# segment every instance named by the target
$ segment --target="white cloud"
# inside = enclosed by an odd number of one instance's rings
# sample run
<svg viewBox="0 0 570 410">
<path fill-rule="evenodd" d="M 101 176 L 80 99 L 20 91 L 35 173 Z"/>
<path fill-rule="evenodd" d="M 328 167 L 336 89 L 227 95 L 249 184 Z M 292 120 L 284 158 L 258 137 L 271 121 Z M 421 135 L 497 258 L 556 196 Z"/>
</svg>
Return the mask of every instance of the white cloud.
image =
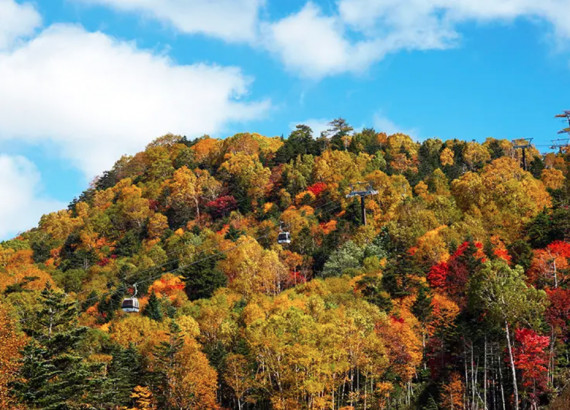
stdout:
<svg viewBox="0 0 570 410">
<path fill-rule="evenodd" d="M 307 125 L 312 129 L 313 133 L 313 137 L 316 138 L 320 137 L 321 132 L 328 130 L 330 127 L 329 123 L 332 121 L 328 119 L 319 118 L 321 119 L 308 119 L 304 121 L 294 122 L 289 123 L 289 127 L 291 131 L 295 130 L 297 125 Z"/>
<path fill-rule="evenodd" d="M 139 12 L 148 17 L 170 24 L 180 32 L 194 34 L 203 34 L 233 42 L 251 41 L 255 40 L 259 11 L 265 0 L 74 0 L 79 2 L 105 5 L 121 11 Z"/>
<path fill-rule="evenodd" d="M 266 0 L 73 0 L 79 2 L 104 5 L 118 10 L 142 13 L 151 18 L 167 22 L 180 32 L 194 34 L 199 33 L 232 42 L 239 41 L 267 50 L 276 56 L 288 70 L 306 78 L 317 79 L 343 73 L 357 73 L 365 71 L 374 63 L 383 59 L 386 54 L 404 50 L 425 50 L 444 49 L 457 46 L 461 36 L 459 30 L 460 24 L 467 22 L 510 22 L 518 18 L 545 21 L 551 26 L 555 39 L 564 41 L 570 39 L 570 0 L 335 0 L 336 8 L 327 15 L 317 3 L 309 0 L 301 9 L 277 21 L 263 20 L 258 16 Z"/>
<path fill-rule="evenodd" d="M 31 35 L 34 31 L 41 23 L 41 17 L 31 4 L 19 4 L 12 0 L 0 0 L 0 50 L 10 47 L 19 38 Z"/>
<path fill-rule="evenodd" d="M 517 18 L 539 18 L 545 20 L 551 24 L 558 35 L 570 38 L 570 0 L 549 0 L 543 1 L 525 0 L 386 0 L 381 2 L 373 0 L 338 0 L 338 7 L 341 18 L 348 24 L 355 28 L 372 33 L 383 30 L 402 34 L 407 33 L 411 38 L 427 32 L 445 41 L 445 37 L 453 34 L 458 23 L 469 21 L 487 22 L 496 21 L 511 21 Z M 412 40 L 416 42 L 419 38 Z"/>
<path fill-rule="evenodd" d="M 36 225 L 42 214 L 66 207 L 64 203 L 45 198 L 41 192 L 40 176 L 34 164 L 22 156 L 11 156 L 0 154 L 0 239 L 6 239 L 15 235 Z"/>
<path fill-rule="evenodd" d="M 380 112 L 377 112 L 373 118 L 373 125 L 374 129 L 378 132 L 383 132 L 389 135 L 400 133 L 407 135 L 417 140 L 419 137 L 419 133 L 418 129 L 414 128 L 406 128 L 399 125 L 395 123 L 390 119 L 384 115 Z"/>
<path fill-rule="evenodd" d="M 296 14 L 291 15 L 275 23 L 263 25 L 263 45 L 280 58 L 288 69 L 295 71 L 306 77 L 321 77 L 345 71 L 359 70 L 362 66 L 370 64 L 370 54 L 366 53 L 365 44 L 353 45 L 344 37 L 344 25 L 337 17 L 324 16 L 318 6 L 309 2 Z"/>
<path fill-rule="evenodd" d="M 238 68 L 198 64 L 185 66 L 177 65 L 167 57 L 138 49 L 134 43 L 121 42 L 100 32 L 90 33 L 78 26 L 56 25 L 50 27 L 24 45 L 0 56 L 0 139 L 19 139 L 35 142 L 51 141 L 59 146 L 62 154 L 90 178 L 108 168 L 123 154 L 136 152 L 154 138 L 169 132 L 192 136 L 223 131 L 229 122 L 258 118 L 268 109 L 269 102 L 244 102 L 239 99 L 247 94 L 249 81 Z"/>
<path fill-rule="evenodd" d="M 286 67 L 302 76 L 315 79 L 346 72 L 357 73 L 368 69 L 370 65 L 382 59 L 386 54 L 403 50 L 423 50 L 444 49 L 457 46 L 460 38 L 459 24 L 471 21 L 487 23 L 494 22 L 509 22 L 519 18 L 536 19 L 548 22 L 558 40 L 570 40 L 570 0 L 546 0 L 540 2 L 533 0 L 337 0 L 337 12 L 326 16 L 317 4 L 309 2 L 298 12 L 275 22 L 265 23 L 262 30 L 265 47 L 280 58 Z"/>
</svg>

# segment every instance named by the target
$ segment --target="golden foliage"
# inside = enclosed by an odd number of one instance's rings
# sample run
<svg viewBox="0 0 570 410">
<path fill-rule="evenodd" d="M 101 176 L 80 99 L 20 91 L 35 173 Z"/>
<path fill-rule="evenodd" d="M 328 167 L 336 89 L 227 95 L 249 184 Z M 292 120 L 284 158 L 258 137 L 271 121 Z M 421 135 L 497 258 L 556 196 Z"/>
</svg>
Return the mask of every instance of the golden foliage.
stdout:
<svg viewBox="0 0 570 410">
<path fill-rule="evenodd" d="M 449 148 L 447 147 L 441 152 L 440 157 L 440 161 L 443 166 L 449 166 L 454 164 L 454 152 Z"/>
<path fill-rule="evenodd" d="M 278 254 L 274 251 L 264 249 L 252 238 L 246 236 L 242 236 L 236 241 L 238 246 L 228 252 L 226 257 L 220 264 L 221 268 L 230 280 L 230 288 L 248 297 L 255 293 L 275 294 L 279 292 L 281 288 L 281 284 L 288 272 L 279 259 Z"/>
<path fill-rule="evenodd" d="M 463 401 L 463 397 L 465 392 L 464 384 L 459 373 L 455 372 L 451 374 L 450 381 L 442 387 L 442 405 L 444 409 L 457 410 L 464 409 Z"/>
<path fill-rule="evenodd" d="M 557 189 L 561 188 L 564 184 L 566 178 L 564 176 L 563 172 L 557 169 L 551 168 L 547 168 L 542 171 L 541 176 L 541 180 L 547 189 L 548 188 L 553 189 Z"/>
<path fill-rule="evenodd" d="M 130 397 L 135 401 L 135 407 L 128 410 L 148 410 L 155 409 L 156 407 L 155 401 L 153 397 L 152 393 L 148 387 L 144 386 L 136 386 L 133 390 Z"/>
<path fill-rule="evenodd" d="M 142 353 L 148 356 L 151 354 L 153 348 L 162 341 L 166 339 L 167 328 L 165 324 L 151 319 L 145 316 L 139 315 L 129 315 L 119 320 L 112 322 L 110 329 L 111 339 L 126 349 L 131 343 L 137 346 Z"/>
<path fill-rule="evenodd" d="M 9 408 L 14 409 L 18 408 L 12 397 L 9 393 L 9 384 L 16 380 L 18 370 L 20 366 L 19 360 L 21 356 L 20 351 L 26 343 L 27 339 L 25 335 L 16 329 L 16 321 L 12 316 L 4 303 L 0 302 L 0 408 L 7 409 Z"/>
<path fill-rule="evenodd" d="M 481 174 L 468 172 L 452 183 L 452 192 L 458 205 L 463 211 L 471 214 L 481 220 L 490 233 L 499 235 L 509 241 L 513 240 L 519 233 L 521 228 L 544 208 L 550 206 L 551 200 L 542 183 L 533 178 L 531 174 L 521 169 L 517 161 L 510 158 L 502 157 L 493 161 L 484 168 Z"/>
</svg>

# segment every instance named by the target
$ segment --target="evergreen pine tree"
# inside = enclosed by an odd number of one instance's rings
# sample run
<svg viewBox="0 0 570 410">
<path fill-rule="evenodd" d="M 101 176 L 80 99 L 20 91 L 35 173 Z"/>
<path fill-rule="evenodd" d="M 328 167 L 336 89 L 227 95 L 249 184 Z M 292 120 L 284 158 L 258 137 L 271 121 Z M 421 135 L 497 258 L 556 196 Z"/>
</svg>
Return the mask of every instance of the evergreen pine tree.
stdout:
<svg viewBox="0 0 570 410">
<path fill-rule="evenodd" d="M 119 347 L 113 354 L 113 358 L 108 368 L 109 378 L 113 380 L 114 403 L 128 406 L 133 401 L 131 397 L 132 392 L 135 387 L 143 384 L 144 380 L 144 371 L 142 363 L 142 357 L 132 343 L 128 348 L 124 349 Z"/>
<path fill-rule="evenodd" d="M 416 299 L 412 307 L 411 311 L 418 319 L 422 324 L 425 324 L 431 315 L 433 308 L 431 304 L 432 298 L 429 294 L 429 289 L 425 286 L 420 286 Z"/>
<path fill-rule="evenodd" d="M 411 290 L 415 283 L 412 278 L 415 277 L 423 276 L 424 274 L 416 259 L 408 253 L 406 252 L 396 256 L 387 267 L 382 278 L 382 284 L 384 289 L 389 292 L 392 297 L 403 297 L 411 294 Z"/>
<path fill-rule="evenodd" d="M 15 396 L 19 398 L 21 402 L 34 408 L 63 409 L 87 406 L 92 398 L 91 393 L 94 386 L 101 382 L 98 373 L 102 366 L 98 364 L 88 364 L 77 352 L 77 345 L 85 335 L 86 327 L 77 327 L 77 308 L 75 302 L 68 301 L 64 293 L 54 291 L 48 284 L 41 294 L 42 309 L 37 312 L 35 317 L 24 330 L 31 338 L 23 351 L 22 365 L 19 371 L 19 380 L 12 385 Z"/>
<path fill-rule="evenodd" d="M 183 279 L 185 282 L 185 292 L 190 300 L 195 300 L 203 298 L 209 298 L 217 288 L 227 286 L 227 278 L 223 272 L 216 268 L 216 264 L 218 260 L 222 259 L 222 255 L 218 253 L 209 255 L 202 252 L 196 256 L 195 262 L 185 268 L 182 273 Z"/>
<path fill-rule="evenodd" d="M 179 364 L 178 354 L 183 346 L 184 342 L 181 330 L 176 322 L 172 320 L 169 325 L 168 339 L 160 343 L 155 349 L 153 353 L 156 361 L 156 371 L 154 377 L 154 383 L 156 391 L 156 395 L 161 409 L 167 407 L 172 398 L 172 388 L 174 375 L 175 371 Z"/>
<path fill-rule="evenodd" d="M 160 322 L 163 320 L 163 315 L 160 301 L 157 297 L 154 291 L 153 291 L 142 313 L 143 315 Z"/>
</svg>

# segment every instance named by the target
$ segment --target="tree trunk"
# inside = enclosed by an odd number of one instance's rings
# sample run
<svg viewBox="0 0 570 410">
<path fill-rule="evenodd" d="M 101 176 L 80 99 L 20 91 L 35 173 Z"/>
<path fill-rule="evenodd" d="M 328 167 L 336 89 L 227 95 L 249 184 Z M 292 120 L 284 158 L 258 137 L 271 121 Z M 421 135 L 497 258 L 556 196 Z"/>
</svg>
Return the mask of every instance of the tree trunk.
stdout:
<svg viewBox="0 0 570 410">
<path fill-rule="evenodd" d="M 504 390 L 502 372 L 501 368 L 502 364 L 501 362 L 500 353 L 499 356 L 497 358 L 499 374 L 500 388 L 501 392 L 502 406 L 503 410 L 505 410 L 506 409 L 505 405 L 505 401 Z"/>
<path fill-rule="evenodd" d="M 484 409 L 487 410 L 487 338 L 485 334 L 484 341 L 484 381 L 483 392 L 484 398 L 483 396 L 484 405 Z"/>
<path fill-rule="evenodd" d="M 510 337 L 510 333 L 508 323 L 506 320 L 505 323 L 506 337 L 507 339 L 509 356 L 512 373 L 513 379 L 513 388 L 514 392 L 515 404 L 514 408 L 518 410 L 519 408 L 519 403 L 518 390 L 516 372 Z"/>
</svg>

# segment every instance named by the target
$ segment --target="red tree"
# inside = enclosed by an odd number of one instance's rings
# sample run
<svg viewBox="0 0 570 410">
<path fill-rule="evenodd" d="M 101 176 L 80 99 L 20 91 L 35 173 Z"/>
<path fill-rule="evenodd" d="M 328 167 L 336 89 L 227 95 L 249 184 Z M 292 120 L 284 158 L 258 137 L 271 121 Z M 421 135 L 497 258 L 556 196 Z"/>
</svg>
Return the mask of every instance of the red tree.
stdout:
<svg viewBox="0 0 570 410">
<path fill-rule="evenodd" d="M 314 194 L 316 196 L 317 196 L 328 187 L 327 186 L 325 183 L 321 182 L 318 182 L 308 187 L 307 190 Z"/>
<path fill-rule="evenodd" d="M 530 400 L 535 404 L 538 399 L 538 395 L 546 390 L 548 354 L 547 349 L 550 342 L 550 338 L 546 336 L 541 336 L 531 329 L 517 329 L 515 332 L 515 339 L 518 344 L 515 348 L 514 360 L 516 368 L 521 372 L 523 388 L 528 392 Z"/>
<path fill-rule="evenodd" d="M 229 195 L 219 197 L 214 200 L 207 203 L 206 206 L 209 212 L 213 218 L 217 218 L 221 217 L 226 216 L 233 210 L 237 209 L 237 202 L 235 198 Z"/>
</svg>

